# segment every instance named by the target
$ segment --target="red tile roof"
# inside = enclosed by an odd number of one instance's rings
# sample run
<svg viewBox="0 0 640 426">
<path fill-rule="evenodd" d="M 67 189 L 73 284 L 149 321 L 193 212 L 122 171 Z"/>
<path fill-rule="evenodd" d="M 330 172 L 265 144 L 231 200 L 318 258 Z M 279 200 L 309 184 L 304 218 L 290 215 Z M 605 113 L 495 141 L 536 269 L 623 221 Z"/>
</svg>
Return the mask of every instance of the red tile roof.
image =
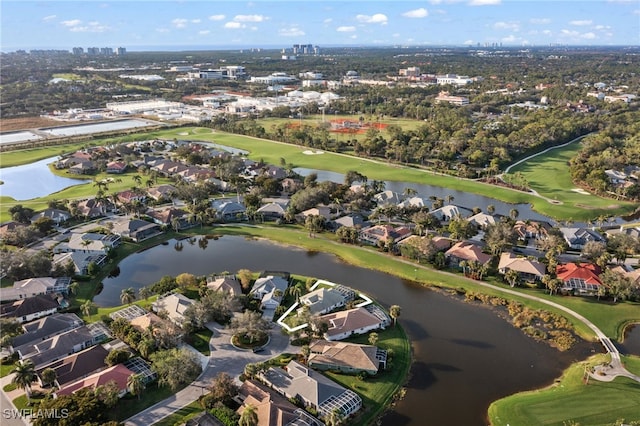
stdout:
<svg viewBox="0 0 640 426">
<path fill-rule="evenodd" d="M 601 270 L 597 265 L 591 264 L 584 264 L 568 263 L 566 264 L 558 265 L 556 269 L 556 274 L 558 278 L 565 282 L 571 279 L 583 280 L 587 284 L 603 285 L 599 277 Z"/>
</svg>

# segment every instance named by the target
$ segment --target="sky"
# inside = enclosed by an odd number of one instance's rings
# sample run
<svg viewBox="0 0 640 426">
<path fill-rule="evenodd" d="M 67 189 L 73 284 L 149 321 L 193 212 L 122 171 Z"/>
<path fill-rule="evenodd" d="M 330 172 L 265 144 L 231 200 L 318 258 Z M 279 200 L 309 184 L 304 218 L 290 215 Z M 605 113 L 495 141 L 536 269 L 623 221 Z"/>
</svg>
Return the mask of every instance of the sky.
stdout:
<svg viewBox="0 0 640 426">
<path fill-rule="evenodd" d="M 139 1 L 107 0 L 56 1 L 0 0 L 0 48 L 5 52 L 21 49 L 70 49 L 74 47 L 124 47 L 130 50 L 177 50 L 197 47 L 201 49 L 263 47 L 289 48 L 294 44 L 311 44 L 321 47 L 346 45 L 363 46 L 452 46 L 498 44 L 506 46 L 591 45 L 640 45 L 640 0 L 438 0 L 416 1 L 309 0 L 303 1 L 181 0 L 143 0 Z"/>
</svg>

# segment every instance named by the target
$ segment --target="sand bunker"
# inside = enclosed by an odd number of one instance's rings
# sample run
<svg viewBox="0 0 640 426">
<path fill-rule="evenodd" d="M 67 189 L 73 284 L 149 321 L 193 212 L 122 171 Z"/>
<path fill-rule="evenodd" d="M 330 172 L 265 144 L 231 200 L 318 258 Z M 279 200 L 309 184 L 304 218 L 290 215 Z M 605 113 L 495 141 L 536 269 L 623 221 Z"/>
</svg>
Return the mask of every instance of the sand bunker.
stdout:
<svg viewBox="0 0 640 426">
<path fill-rule="evenodd" d="M 583 195 L 591 195 L 590 193 L 581 188 L 573 188 L 572 191 Z"/>
<path fill-rule="evenodd" d="M 183 136 L 189 135 L 189 132 L 182 132 L 180 133 L 177 134 Z"/>
<path fill-rule="evenodd" d="M 302 154 L 309 155 L 317 155 L 324 154 L 324 152 L 322 151 L 317 150 L 315 151 L 310 150 L 306 150 L 302 152 L 304 153 Z"/>
</svg>

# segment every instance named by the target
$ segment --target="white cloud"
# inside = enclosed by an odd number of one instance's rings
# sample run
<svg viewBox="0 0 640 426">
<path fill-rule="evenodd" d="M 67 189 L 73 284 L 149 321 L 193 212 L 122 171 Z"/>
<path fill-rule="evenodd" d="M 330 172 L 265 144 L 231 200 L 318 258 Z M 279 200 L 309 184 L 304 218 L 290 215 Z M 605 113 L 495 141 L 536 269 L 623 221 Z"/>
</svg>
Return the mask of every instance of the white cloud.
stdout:
<svg viewBox="0 0 640 426">
<path fill-rule="evenodd" d="M 57 16 L 58 15 L 51 15 L 44 17 L 42 20 L 42 21 L 47 22 L 54 20 Z"/>
<path fill-rule="evenodd" d="M 176 18 L 171 21 L 172 25 L 176 28 L 181 29 L 186 27 L 189 20 L 181 18 Z"/>
<path fill-rule="evenodd" d="M 245 25 L 238 22 L 228 22 L 224 24 L 224 28 L 231 29 L 239 29 L 247 27 Z"/>
<path fill-rule="evenodd" d="M 550 30 L 543 30 L 542 33 L 549 36 L 552 35 L 552 31 Z"/>
<path fill-rule="evenodd" d="M 572 20 L 574 21 L 570 21 L 569 24 L 575 26 L 586 26 L 591 25 L 593 21 L 591 20 Z"/>
<path fill-rule="evenodd" d="M 356 31 L 356 28 L 353 26 L 341 26 L 337 28 L 336 31 L 341 32 L 352 32 Z"/>
<path fill-rule="evenodd" d="M 562 29 L 561 32 L 562 36 L 577 37 L 581 34 L 577 31 L 573 30 Z"/>
<path fill-rule="evenodd" d="M 359 22 L 364 23 L 379 24 L 386 25 L 388 20 L 387 16 L 383 14 L 379 13 L 372 15 L 364 15 L 360 14 L 356 16 L 356 20 Z"/>
<path fill-rule="evenodd" d="M 493 29 L 503 30 L 518 31 L 519 29 L 519 23 L 515 22 L 505 22 L 501 21 L 493 24 Z"/>
<path fill-rule="evenodd" d="M 428 16 L 428 12 L 427 9 L 423 8 L 418 8 L 420 9 L 411 10 L 406 12 L 401 15 L 408 18 L 423 18 Z"/>
<path fill-rule="evenodd" d="M 519 38 L 513 35 L 508 35 L 510 36 L 504 37 L 500 40 L 505 43 L 514 43 L 519 40 L 520 40 Z"/>
<path fill-rule="evenodd" d="M 255 15 L 236 15 L 233 19 L 234 21 L 239 22 L 262 22 L 268 19 L 268 18 L 262 15 L 257 15 L 253 14 Z"/>
<path fill-rule="evenodd" d="M 92 21 L 88 23 L 88 25 L 83 26 L 77 25 L 79 26 L 70 27 L 70 32 L 82 32 L 101 33 L 110 30 L 110 27 L 102 24 L 97 21 Z"/>
<path fill-rule="evenodd" d="M 206 35 L 210 34 L 210 30 L 202 30 L 197 33 L 200 35 Z"/>
<path fill-rule="evenodd" d="M 74 27 L 79 26 L 82 22 L 82 21 L 78 19 L 73 19 L 75 20 L 70 20 L 62 21 L 61 24 L 67 27 Z"/>
<path fill-rule="evenodd" d="M 590 32 L 582 34 L 581 35 L 580 37 L 584 39 L 588 39 L 591 40 L 597 38 L 595 34 L 593 32 Z"/>
<path fill-rule="evenodd" d="M 473 40 L 467 40 L 462 44 L 467 45 L 471 45 L 475 44 L 475 41 Z"/>
<path fill-rule="evenodd" d="M 610 26 L 600 25 L 596 25 L 595 28 L 597 30 L 608 30 L 612 28 Z"/>
<path fill-rule="evenodd" d="M 299 28 L 294 26 L 295 27 L 287 28 L 283 28 L 278 31 L 278 34 L 282 36 L 289 37 L 295 37 L 304 36 L 305 32 Z"/>
<path fill-rule="evenodd" d="M 333 20 L 332 18 L 328 18 L 323 21 L 324 24 L 328 24 L 334 21 Z"/>
<path fill-rule="evenodd" d="M 351 35 L 350 38 L 355 40 L 356 38 L 357 40 L 358 36 L 354 34 L 355 35 Z"/>
<path fill-rule="evenodd" d="M 544 25 L 549 24 L 551 23 L 551 19 L 547 18 L 533 18 L 529 20 L 530 23 L 536 25 Z"/>
<path fill-rule="evenodd" d="M 193 19 L 192 18 L 191 23 L 195 23 L 196 24 L 201 23 L 201 19 L 197 18 L 198 19 Z"/>
<path fill-rule="evenodd" d="M 225 15 L 221 14 L 217 14 L 219 15 L 210 15 L 208 19 L 212 21 L 220 21 L 225 19 Z"/>
<path fill-rule="evenodd" d="M 478 6 L 493 5 L 497 5 L 501 4 L 501 0 L 470 0 L 468 4 L 471 6 Z"/>
</svg>

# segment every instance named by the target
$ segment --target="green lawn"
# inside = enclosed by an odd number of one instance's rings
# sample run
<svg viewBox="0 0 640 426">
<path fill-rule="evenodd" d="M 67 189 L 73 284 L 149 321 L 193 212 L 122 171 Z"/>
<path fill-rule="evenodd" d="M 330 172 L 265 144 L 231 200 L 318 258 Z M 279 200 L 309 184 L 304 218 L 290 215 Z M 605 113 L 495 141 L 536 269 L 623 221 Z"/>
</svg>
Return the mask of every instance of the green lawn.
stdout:
<svg viewBox="0 0 640 426">
<path fill-rule="evenodd" d="M 410 343 L 402 327 L 398 326 L 392 326 L 383 331 L 378 331 L 379 338 L 377 346 L 386 349 L 392 349 L 394 354 L 387 370 L 379 372 L 376 376 L 362 380 L 353 375 L 325 373 L 331 378 L 345 387 L 358 393 L 363 398 L 363 410 L 357 414 L 354 420 L 348 423 L 361 426 L 373 424 L 375 420 L 391 402 L 395 395 L 405 383 L 411 363 L 411 352 Z M 353 343 L 368 344 L 368 334 L 345 340 Z"/>
<path fill-rule="evenodd" d="M 210 354 L 210 349 L 209 342 L 213 333 L 210 329 L 206 329 L 193 333 L 189 337 L 189 344 L 197 350 L 204 355 L 208 357 Z"/>
<path fill-rule="evenodd" d="M 605 357 L 601 355 L 584 362 L 574 364 L 566 370 L 560 381 L 547 389 L 516 394 L 494 402 L 489 409 L 489 418 L 492 426 L 512 425 L 527 426 L 552 425 L 563 426 L 574 424 L 589 426 L 612 425 L 618 418 L 628 421 L 640 421 L 640 383 L 624 378 L 618 378 L 611 382 L 599 382 L 591 378 L 585 386 L 583 379 L 585 364 L 592 365 L 603 362 Z"/>
<path fill-rule="evenodd" d="M 513 168 L 511 172 L 522 172 L 532 188 L 545 197 L 556 200 L 561 200 L 565 205 L 557 207 L 570 215 L 572 210 L 581 209 L 593 210 L 599 213 L 595 216 L 602 215 L 608 216 L 613 214 L 610 210 L 614 209 L 618 202 L 598 197 L 594 195 L 581 193 L 571 190 L 577 187 L 572 182 L 569 170 L 568 161 L 578 153 L 582 146 L 580 142 L 576 142 L 565 147 L 555 149 L 527 161 Z"/>
<path fill-rule="evenodd" d="M 203 409 L 197 400 L 190 404 L 178 410 L 172 414 L 162 419 L 154 424 L 154 426 L 170 426 L 183 425 L 190 418 L 203 411 Z"/>
<path fill-rule="evenodd" d="M 121 422 L 138 413 L 173 395 L 185 387 L 183 387 L 174 391 L 167 387 L 158 387 L 156 383 L 152 383 L 143 392 L 140 399 L 134 396 L 128 394 L 118 402 L 117 406 L 109 414 L 109 418 Z"/>
</svg>

